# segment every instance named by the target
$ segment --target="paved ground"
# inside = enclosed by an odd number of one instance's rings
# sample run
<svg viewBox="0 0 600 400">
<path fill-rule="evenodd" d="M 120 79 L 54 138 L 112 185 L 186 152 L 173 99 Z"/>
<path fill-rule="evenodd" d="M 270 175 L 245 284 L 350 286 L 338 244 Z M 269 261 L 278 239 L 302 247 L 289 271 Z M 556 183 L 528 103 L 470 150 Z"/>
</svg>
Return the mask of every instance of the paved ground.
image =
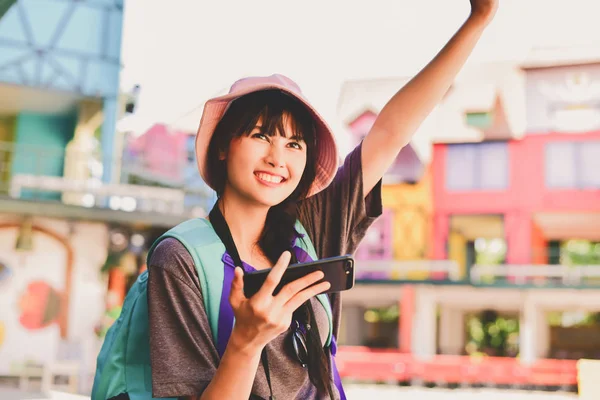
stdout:
<svg viewBox="0 0 600 400">
<path fill-rule="evenodd" d="M 573 394 L 542 392 L 531 392 L 484 389 L 465 389 L 455 390 L 407 388 L 379 385 L 355 385 L 349 384 L 345 386 L 348 399 L 391 400 L 401 399 L 406 400 L 573 400 L 578 398 Z M 45 395 L 17 391 L 13 389 L 6 389 L 0 388 L 0 400 L 89 400 L 89 397 L 56 392 Z"/>
<path fill-rule="evenodd" d="M 45 394 L 26 392 L 10 388 L 4 388 L 0 387 L 0 399 L 3 400 L 89 400 L 89 397 L 70 394 L 66 393 L 56 392 L 50 392 L 49 394 Z"/>
<path fill-rule="evenodd" d="M 483 389 L 461 389 L 457 390 L 441 389 L 430 389 L 407 387 L 399 387 L 379 385 L 351 385 L 349 384 L 345 386 L 348 399 L 393 400 L 401 399 L 404 400 L 572 400 L 577 399 L 577 395 L 566 393 L 536 392 Z"/>
</svg>

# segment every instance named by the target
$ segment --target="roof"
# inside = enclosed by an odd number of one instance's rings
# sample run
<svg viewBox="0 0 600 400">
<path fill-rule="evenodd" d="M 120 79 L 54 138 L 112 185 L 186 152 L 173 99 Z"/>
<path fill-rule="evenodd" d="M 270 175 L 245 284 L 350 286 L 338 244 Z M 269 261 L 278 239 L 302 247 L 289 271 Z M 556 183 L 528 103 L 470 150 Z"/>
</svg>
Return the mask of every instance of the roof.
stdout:
<svg viewBox="0 0 600 400">
<path fill-rule="evenodd" d="M 520 67 L 524 70 L 547 68 L 552 68 L 568 66 L 595 64 L 600 63 L 600 44 L 593 46 L 561 47 L 563 46 L 533 48 L 520 64 Z"/>
<path fill-rule="evenodd" d="M 600 45 L 594 46 L 546 47 L 533 48 L 520 60 L 476 64 L 467 64 L 461 71 L 450 89 L 440 104 L 425 121 L 413 138 L 414 149 L 427 161 L 429 152 L 427 148 L 432 142 L 474 142 L 492 139 L 520 138 L 524 135 L 526 127 L 525 76 L 528 71 L 533 69 L 596 64 L 600 64 Z M 338 104 L 338 117 L 346 125 L 366 111 L 379 112 L 390 98 L 404 85 L 409 81 L 410 77 L 389 77 L 384 78 L 347 81 L 342 87 Z M 501 116 L 495 119 L 493 129 L 483 130 L 467 126 L 464 115 L 470 112 L 489 112 L 493 110 Z"/>
<path fill-rule="evenodd" d="M 347 125 L 353 121 L 366 111 L 371 111 L 378 114 L 390 98 L 403 86 L 410 80 L 410 77 L 391 77 L 384 78 L 353 80 L 344 82 L 341 88 L 337 106 L 338 116 L 342 123 Z"/>
<path fill-rule="evenodd" d="M 463 69 L 442 101 L 425 120 L 413 137 L 411 143 L 422 161 L 426 163 L 431 159 L 431 143 L 436 142 L 445 142 L 480 141 L 491 135 L 495 139 L 518 136 L 524 131 L 525 90 L 523 73 L 515 63 L 506 63 L 481 64 L 467 67 Z M 338 117 L 341 122 L 347 125 L 369 110 L 378 114 L 387 102 L 411 78 L 399 77 L 391 78 L 371 79 L 348 81 L 343 84 L 338 103 Z M 487 132 L 466 125 L 464 115 L 468 112 L 487 112 L 499 108 L 501 120 L 494 121 L 494 130 Z"/>
<path fill-rule="evenodd" d="M 391 77 L 389 78 L 366 79 L 346 81 L 342 86 L 338 100 L 337 106 L 339 123 L 348 126 L 354 121 L 366 112 L 372 112 L 378 114 L 392 96 L 411 79 L 407 77 Z M 420 134 L 416 134 L 410 142 L 416 154 L 423 163 L 427 164 L 431 158 L 431 147 L 428 138 L 430 134 L 422 132 L 431 131 L 435 130 L 435 117 L 433 114 L 425 121 L 419 129 Z"/>
</svg>

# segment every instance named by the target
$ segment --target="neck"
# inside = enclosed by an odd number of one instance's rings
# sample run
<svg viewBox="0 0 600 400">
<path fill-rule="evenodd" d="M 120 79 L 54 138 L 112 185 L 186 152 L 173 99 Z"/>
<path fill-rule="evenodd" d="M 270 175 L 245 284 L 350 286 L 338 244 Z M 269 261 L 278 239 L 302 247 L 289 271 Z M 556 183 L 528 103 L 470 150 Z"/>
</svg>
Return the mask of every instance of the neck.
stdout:
<svg viewBox="0 0 600 400">
<path fill-rule="evenodd" d="M 218 202 L 218 206 L 226 221 L 241 258 L 247 262 L 252 262 L 252 253 L 256 251 L 256 246 L 264 228 L 269 207 L 264 205 L 248 204 L 237 201 L 229 196 L 223 195 Z"/>
</svg>

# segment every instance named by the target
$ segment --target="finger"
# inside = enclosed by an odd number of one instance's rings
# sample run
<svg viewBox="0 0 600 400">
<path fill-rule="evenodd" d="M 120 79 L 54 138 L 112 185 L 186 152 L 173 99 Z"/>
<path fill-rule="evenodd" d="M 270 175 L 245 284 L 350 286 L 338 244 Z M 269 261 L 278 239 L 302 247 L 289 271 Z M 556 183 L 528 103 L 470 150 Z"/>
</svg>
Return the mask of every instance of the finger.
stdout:
<svg viewBox="0 0 600 400">
<path fill-rule="evenodd" d="M 230 303 L 234 309 L 238 307 L 245 298 L 244 292 L 243 271 L 239 266 L 234 269 L 234 277 L 232 281 L 231 289 L 230 294 Z"/>
<path fill-rule="evenodd" d="M 331 285 L 329 282 L 325 281 L 310 287 L 300 292 L 293 297 L 285 304 L 284 309 L 285 311 L 290 313 L 294 311 L 308 300 L 313 297 L 329 289 Z"/>
<path fill-rule="evenodd" d="M 282 304 L 286 304 L 291 298 L 304 289 L 324 278 L 324 273 L 321 271 L 316 271 L 297 279 L 285 285 L 276 297 L 277 301 L 278 301 Z"/>
<path fill-rule="evenodd" d="M 291 253 L 288 251 L 284 251 L 276 263 L 267 276 L 258 294 L 262 296 L 267 295 L 272 295 L 275 289 L 279 283 L 285 271 L 289 264 L 291 257 Z"/>
</svg>

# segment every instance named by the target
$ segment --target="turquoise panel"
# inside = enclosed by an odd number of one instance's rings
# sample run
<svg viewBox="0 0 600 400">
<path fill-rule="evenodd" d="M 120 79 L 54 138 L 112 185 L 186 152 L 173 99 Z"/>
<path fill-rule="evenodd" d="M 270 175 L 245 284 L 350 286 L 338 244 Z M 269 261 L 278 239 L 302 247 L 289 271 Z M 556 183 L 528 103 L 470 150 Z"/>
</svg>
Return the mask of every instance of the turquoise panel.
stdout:
<svg viewBox="0 0 600 400">
<path fill-rule="evenodd" d="M 28 174 L 50 176 L 62 176 L 64 165 L 64 148 L 73 135 L 76 122 L 76 112 L 64 115 L 45 115 L 33 113 L 20 113 L 17 118 L 15 139 L 16 149 L 12 162 L 12 175 L 23 174 Z M 59 199 L 61 194 L 43 193 L 35 193 L 31 191 L 23 191 L 21 198 Z"/>
</svg>

